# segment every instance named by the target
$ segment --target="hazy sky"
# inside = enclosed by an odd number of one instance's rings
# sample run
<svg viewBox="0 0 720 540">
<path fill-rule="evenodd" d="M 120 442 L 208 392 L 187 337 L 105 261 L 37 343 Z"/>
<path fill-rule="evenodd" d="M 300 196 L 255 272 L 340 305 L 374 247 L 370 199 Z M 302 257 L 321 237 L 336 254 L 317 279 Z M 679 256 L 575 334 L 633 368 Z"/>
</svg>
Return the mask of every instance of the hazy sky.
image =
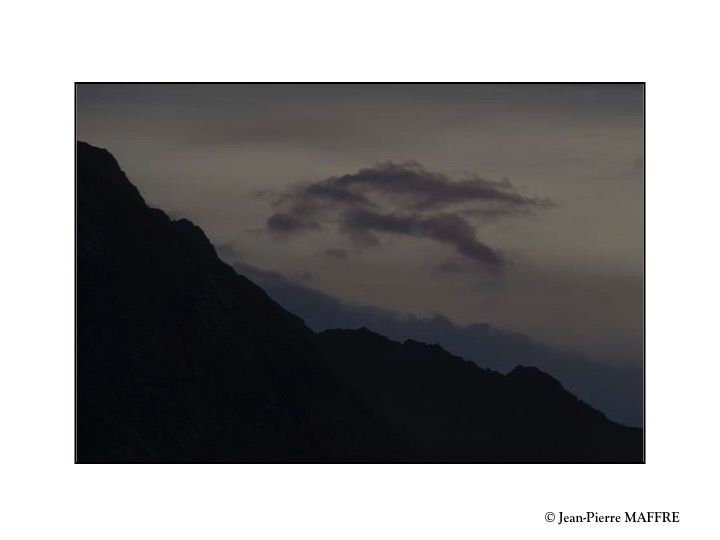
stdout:
<svg viewBox="0 0 720 540">
<path fill-rule="evenodd" d="M 642 85 L 77 85 L 77 137 L 110 150 L 150 204 L 197 222 L 215 244 L 231 249 L 244 263 L 279 273 L 344 300 L 419 315 L 439 313 L 460 324 L 483 322 L 518 331 L 556 346 L 578 350 L 595 359 L 612 364 L 642 363 L 643 297 L 643 89 Z"/>
</svg>

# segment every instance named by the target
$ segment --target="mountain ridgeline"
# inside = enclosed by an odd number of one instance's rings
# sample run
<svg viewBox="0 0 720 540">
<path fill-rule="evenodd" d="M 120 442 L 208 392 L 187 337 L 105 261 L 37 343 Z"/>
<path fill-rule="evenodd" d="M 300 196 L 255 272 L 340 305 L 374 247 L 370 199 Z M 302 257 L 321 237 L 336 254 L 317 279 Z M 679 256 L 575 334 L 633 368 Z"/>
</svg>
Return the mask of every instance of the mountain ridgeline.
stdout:
<svg viewBox="0 0 720 540">
<path fill-rule="evenodd" d="M 562 383 L 564 387 L 617 422 L 637 426 L 643 423 L 643 368 L 633 363 L 608 363 L 596 361 L 576 353 L 559 350 L 533 340 L 522 334 L 495 327 L 487 323 L 478 323 L 467 326 L 457 325 L 441 315 L 418 316 L 345 301 L 313 288 L 299 280 L 291 280 L 278 273 L 260 269 L 239 260 L 231 246 L 223 245 L 218 250 L 219 257 L 233 265 L 237 272 L 247 277 L 260 286 L 278 303 L 302 318 L 309 327 L 317 332 L 338 328 L 366 328 L 399 342 L 421 337 L 425 342 L 441 344 L 449 353 L 502 373 L 508 373 L 518 365 L 531 365 L 550 373 Z"/>
<path fill-rule="evenodd" d="M 441 347 L 408 340 L 401 344 L 366 330 L 330 330 L 315 334 L 299 319 L 274 302 L 264 291 L 220 260 L 202 230 L 187 220 L 171 220 L 163 211 L 148 207 L 108 151 L 83 143 L 77 143 L 77 285 L 76 460 L 81 463 L 320 462 L 643 462 L 642 430 L 618 425 L 565 390 L 554 378 L 532 367 L 518 367 L 505 376 L 447 353 Z"/>
</svg>

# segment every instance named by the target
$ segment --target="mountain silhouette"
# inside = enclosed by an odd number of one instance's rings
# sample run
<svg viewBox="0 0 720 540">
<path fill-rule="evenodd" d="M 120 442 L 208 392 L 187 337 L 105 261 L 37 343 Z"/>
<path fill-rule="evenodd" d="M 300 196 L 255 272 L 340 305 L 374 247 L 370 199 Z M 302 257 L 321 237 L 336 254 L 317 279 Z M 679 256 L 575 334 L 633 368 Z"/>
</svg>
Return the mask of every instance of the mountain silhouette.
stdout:
<svg viewBox="0 0 720 540">
<path fill-rule="evenodd" d="M 259 288 L 219 260 L 202 230 L 186 220 L 173 221 L 160 210 L 149 208 L 109 152 L 84 144 L 77 144 L 77 459 L 81 462 L 232 462 L 393 461 L 410 459 L 406 445 L 391 433 L 347 384 L 327 366 L 313 344 L 313 335 L 300 320 L 281 308 Z"/>
<path fill-rule="evenodd" d="M 439 346 L 409 340 L 399 343 L 363 328 L 358 330 L 328 330 L 318 334 L 318 342 L 327 360 L 353 387 L 403 438 L 417 455 L 430 456 L 433 461 L 452 462 L 636 462 L 642 460 L 642 430 L 618 425 L 567 391 L 551 376 L 533 367 L 518 366 L 506 375 L 479 367 L 474 363 L 450 354 Z"/>
<path fill-rule="evenodd" d="M 550 373 L 570 391 L 614 420 L 627 425 L 641 425 L 643 416 L 643 367 L 632 364 L 610 364 L 593 360 L 577 353 L 559 350 L 536 341 L 520 333 L 495 327 L 486 323 L 458 326 L 442 315 L 419 316 L 343 301 L 299 281 L 289 279 L 279 273 L 263 270 L 241 261 L 231 246 L 223 245 L 218 248 L 219 255 L 234 268 L 260 286 L 278 303 L 302 318 L 309 327 L 317 332 L 335 328 L 366 328 L 397 341 L 403 341 L 421 336 L 424 341 L 441 344 L 448 352 L 474 362 L 480 366 L 507 374 L 517 365 L 531 365 Z"/>
<path fill-rule="evenodd" d="M 484 369 L 451 355 L 439 347 L 410 340 L 400 344 L 366 330 L 334 330 L 315 334 L 299 319 L 274 302 L 265 292 L 219 259 L 203 231 L 186 219 L 172 220 L 161 210 L 149 208 L 108 151 L 82 143 L 77 143 L 77 256 L 76 461 L 83 462 L 432 462 L 440 461 L 497 462 L 642 462 L 642 431 L 618 425 L 567 392 L 554 378 L 536 369 L 518 367 L 507 375 Z"/>
</svg>

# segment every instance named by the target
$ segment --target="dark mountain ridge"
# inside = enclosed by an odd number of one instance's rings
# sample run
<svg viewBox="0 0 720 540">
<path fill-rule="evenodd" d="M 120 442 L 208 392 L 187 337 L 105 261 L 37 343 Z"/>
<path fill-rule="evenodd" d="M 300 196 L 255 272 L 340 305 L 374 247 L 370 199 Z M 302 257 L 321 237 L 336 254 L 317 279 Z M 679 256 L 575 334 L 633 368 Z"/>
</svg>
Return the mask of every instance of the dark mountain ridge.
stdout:
<svg viewBox="0 0 720 540">
<path fill-rule="evenodd" d="M 301 320 L 282 309 L 260 289 L 219 260 L 202 230 L 186 220 L 173 221 L 160 210 L 148 208 L 135 187 L 130 184 L 109 152 L 83 144 L 77 144 L 77 284 L 77 460 L 82 462 L 389 461 L 410 459 L 406 447 L 377 419 L 367 405 L 327 366 L 312 344 L 313 335 Z"/>
<path fill-rule="evenodd" d="M 450 354 L 438 345 L 429 345 L 413 340 L 398 343 L 365 329 L 355 330 L 330 330 L 318 334 L 318 340 L 327 360 L 375 410 L 380 411 L 388 422 L 409 444 L 414 453 L 445 462 L 628 462 L 642 460 L 642 438 L 640 429 L 620 426 L 564 389 L 556 379 L 534 367 L 517 366 L 507 375 L 479 367 L 474 363 Z"/>
<path fill-rule="evenodd" d="M 516 365 L 531 365 L 550 373 L 562 383 L 564 387 L 621 424 L 640 426 L 643 418 L 643 368 L 635 363 L 608 363 L 596 361 L 576 353 L 559 350 L 535 341 L 520 333 L 495 327 L 487 323 L 458 326 L 441 315 L 417 316 L 344 301 L 313 288 L 309 284 L 290 279 L 276 272 L 264 271 L 240 260 L 230 245 L 218 248 L 220 257 L 261 287 L 278 303 L 301 318 L 312 329 L 317 332 L 337 328 L 355 328 L 364 327 L 399 342 L 421 336 L 425 342 L 438 343 L 450 353 L 502 373 L 509 373 Z"/>
<path fill-rule="evenodd" d="M 303 322 L 270 299 L 264 291 L 223 263 L 201 229 L 185 219 L 173 221 L 161 210 L 149 208 L 109 152 L 83 143 L 77 143 L 77 361 L 76 370 L 77 462 L 215 462 L 612 461 L 642 461 L 642 431 L 617 425 L 564 390 L 552 377 L 532 368 L 517 368 L 507 375 L 480 368 L 433 346 L 409 340 L 401 344 L 365 330 L 313 333 Z"/>
</svg>

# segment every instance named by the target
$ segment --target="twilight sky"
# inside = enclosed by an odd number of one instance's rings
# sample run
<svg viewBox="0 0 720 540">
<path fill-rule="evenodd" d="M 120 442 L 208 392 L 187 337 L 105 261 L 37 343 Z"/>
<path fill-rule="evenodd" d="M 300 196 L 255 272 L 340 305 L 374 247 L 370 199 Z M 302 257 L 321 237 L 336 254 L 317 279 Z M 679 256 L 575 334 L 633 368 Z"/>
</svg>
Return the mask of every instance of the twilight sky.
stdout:
<svg viewBox="0 0 720 540">
<path fill-rule="evenodd" d="M 220 249 L 245 265 L 276 273 L 345 301 L 420 316 L 441 314 L 458 325 L 486 322 L 523 333 L 557 347 L 576 350 L 601 364 L 641 366 L 643 337 L 643 87 L 639 85 L 77 85 L 77 139 L 109 149 L 150 204 L 197 222 Z"/>
</svg>

